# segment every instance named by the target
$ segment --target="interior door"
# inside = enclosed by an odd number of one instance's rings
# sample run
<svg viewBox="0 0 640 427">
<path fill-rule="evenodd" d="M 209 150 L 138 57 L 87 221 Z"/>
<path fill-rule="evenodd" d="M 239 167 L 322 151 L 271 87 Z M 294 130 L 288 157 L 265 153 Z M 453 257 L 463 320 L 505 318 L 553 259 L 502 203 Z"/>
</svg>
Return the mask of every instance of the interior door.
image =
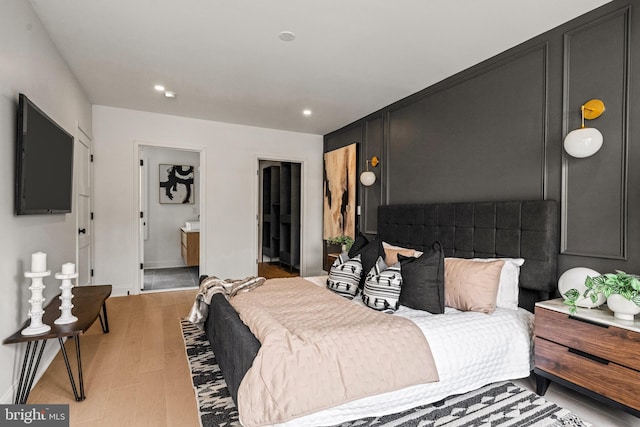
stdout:
<svg viewBox="0 0 640 427">
<path fill-rule="evenodd" d="M 91 142 L 90 138 L 79 128 L 78 136 L 76 145 L 75 168 L 77 172 L 76 177 L 76 185 L 77 191 L 76 196 L 77 216 L 77 246 L 78 250 L 77 263 L 77 270 L 78 274 L 77 283 L 80 286 L 92 283 L 92 270 L 93 266 L 92 249 L 92 226 L 91 222 L 92 192 L 92 185 Z"/>
<path fill-rule="evenodd" d="M 148 163 L 145 147 L 140 147 L 138 155 L 139 167 L 139 187 L 138 191 L 139 197 L 139 207 L 140 211 L 139 228 L 139 238 L 138 255 L 141 267 L 138 276 L 139 288 L 142 292 L 145 286 L 144 279 L 144 247 L 145 243 L 149 238 L 149 234 L 148 220 L 147 216 L 149 211 L 148 206 L 148 193 L 147 189 L 148 177 L 147 178 L 148 169 L 146 166 Z"/>
</svg>

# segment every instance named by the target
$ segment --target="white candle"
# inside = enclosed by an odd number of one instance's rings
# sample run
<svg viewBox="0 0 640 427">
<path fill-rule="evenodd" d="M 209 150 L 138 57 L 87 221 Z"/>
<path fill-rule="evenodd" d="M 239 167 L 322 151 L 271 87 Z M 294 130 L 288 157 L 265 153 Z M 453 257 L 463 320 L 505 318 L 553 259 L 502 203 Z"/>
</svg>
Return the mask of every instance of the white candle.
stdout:
<svg viewBox="0 0 640 427">
<path fill-rule="evenodd" d="M 31 272 L 36 273 L 41 273 L 46 271 L 46 262 L 47 254 L 42 252 L 37 252 L 32 254 L 31 261 Z"/>
<path fill-rule="evenodd" d="M 75 272 L 75 265 L 72 263 L 66 263 L 62 265 L 62 274 L 74 274 Z"/>
</svg>

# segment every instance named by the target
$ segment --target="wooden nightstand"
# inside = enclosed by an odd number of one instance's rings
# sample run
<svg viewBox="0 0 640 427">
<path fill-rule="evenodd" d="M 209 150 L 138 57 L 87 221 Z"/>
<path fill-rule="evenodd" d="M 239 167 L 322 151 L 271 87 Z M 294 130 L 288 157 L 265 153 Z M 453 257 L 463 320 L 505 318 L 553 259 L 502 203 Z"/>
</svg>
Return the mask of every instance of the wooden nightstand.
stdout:
<svg viewBox="0 0 640 427">
<path fill-rule="evenodd" d="M 328 253 L 326 256 L 324 270 L 325 268 L 325 271 L 329 272 L 331 267 L 334 262 L 338 257 L 341 254 L 337 253 Z"/>
<path fill-rule="evenodd" d="M 538 303 L 535 308 L 535 371 L 537 378 L 537 394 L 544 395 L 551 380 L 558 383 L 637 416 L 640 416 L 640 322 L 617 320 L 606 306 L 598 309 L 578 308 L 576 315 L 570 315 L 568 306 L 563 303 L 562 298 Z"/>
</svg>

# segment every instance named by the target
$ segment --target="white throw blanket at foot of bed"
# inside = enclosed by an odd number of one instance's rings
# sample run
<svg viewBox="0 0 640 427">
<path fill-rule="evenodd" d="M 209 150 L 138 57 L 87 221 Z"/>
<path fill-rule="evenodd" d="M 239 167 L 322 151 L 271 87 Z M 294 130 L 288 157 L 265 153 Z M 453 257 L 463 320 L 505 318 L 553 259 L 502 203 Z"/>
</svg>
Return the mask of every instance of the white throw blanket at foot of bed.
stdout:
<svg viewBox="0 0 640 427">
<path fill-rule="evenodd" d="M 228 299 L 241 292 L 247 292 L 258 286 L 262 285 L 267 280 L 263 277 L 247 277 L 243 279 L 220 279 L 214 276 L 211 276 L 204 279 L 201 283 L 193 305 L 188 316 L 188 320 L 202 330 L 204 329 L 204 324 L 208 315 L 209 305 L 214 294 L 221 293 Z"/>
<path fill-rule="evenodd" d="M 234 297 L 229 300 L 244 322 L 261 343 L 261 347 L 251 367 L 240 384 L 238 392 L 238 406 L 241 424 L 248 427 L 267 425 L 284 421 L 353 400 L 418 384 L 437 381 L 438 375 L 427 340 L 417 326 L 406 319 L 381 313 L 355 304 L 327 290 L 314 285 L 303 279 L 274 279 L 251 291 Z"/>
</svg>

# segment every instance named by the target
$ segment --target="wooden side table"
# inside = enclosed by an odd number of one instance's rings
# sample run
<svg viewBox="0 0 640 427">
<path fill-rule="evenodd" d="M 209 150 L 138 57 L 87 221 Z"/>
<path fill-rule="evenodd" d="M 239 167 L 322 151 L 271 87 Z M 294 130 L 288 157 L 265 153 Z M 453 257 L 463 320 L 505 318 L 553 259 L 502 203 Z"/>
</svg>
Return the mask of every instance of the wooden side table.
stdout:
<svg viewBox="0 0 640 427">
<path fill-rule="evenodd" d="M 338 258 L 340 254 L 338 253 L 328 253 L 326 256 L 324 270 L 325 268 L 325 271 L 329 272 L 331 267 L 336 259 Z"/>
<path fill-rule="evenodd" d="M 81 401 L 86 398 L 84 388 L 79 337 L 90 328 L 97 318 L 99 318 L 104 334 L 109 332 L 106 304 L 106 299 L 111 295 L 112 285 L 95 285 L 74 287 L 72 291 L 74 296 L 72 302 L 74 306 L 71 313 L 79 319 L 72 323 L 59 325 L 54 323 L 61 313 L 59 309 L 60 303 L 59 295 L 53 298 L 44 309 L 43 323 L 51 326 L 50 330 L 43 334 L 28 336 L 22 335 L 22 330 L 29 326 L 30 320 L 26 321 L 18 331 L 4 340 L 3 344 L 27 343 L 20 376 L 14 404 L 26 404 L 44 349 L 47 340 L 51 338 L 58 338 L 74 395 L 76 401 Z M 79 392 L 77 388 L 63 341 L 64 337 L 73 337 L 75 342 L 78 374 Z"/>
<path fill-rule="evenodd" d="M 538 394 L 544 395 L 551 380 L 636 416 L 640 416 L 640 398 L 637 387 L 640 382 L 640 322 L 617 320 L 606 306 L 592 309 L 578 308 L 576 314 L 571 314 L 561 298 L 535 304 L 535 370 Z"/>
</svg>

